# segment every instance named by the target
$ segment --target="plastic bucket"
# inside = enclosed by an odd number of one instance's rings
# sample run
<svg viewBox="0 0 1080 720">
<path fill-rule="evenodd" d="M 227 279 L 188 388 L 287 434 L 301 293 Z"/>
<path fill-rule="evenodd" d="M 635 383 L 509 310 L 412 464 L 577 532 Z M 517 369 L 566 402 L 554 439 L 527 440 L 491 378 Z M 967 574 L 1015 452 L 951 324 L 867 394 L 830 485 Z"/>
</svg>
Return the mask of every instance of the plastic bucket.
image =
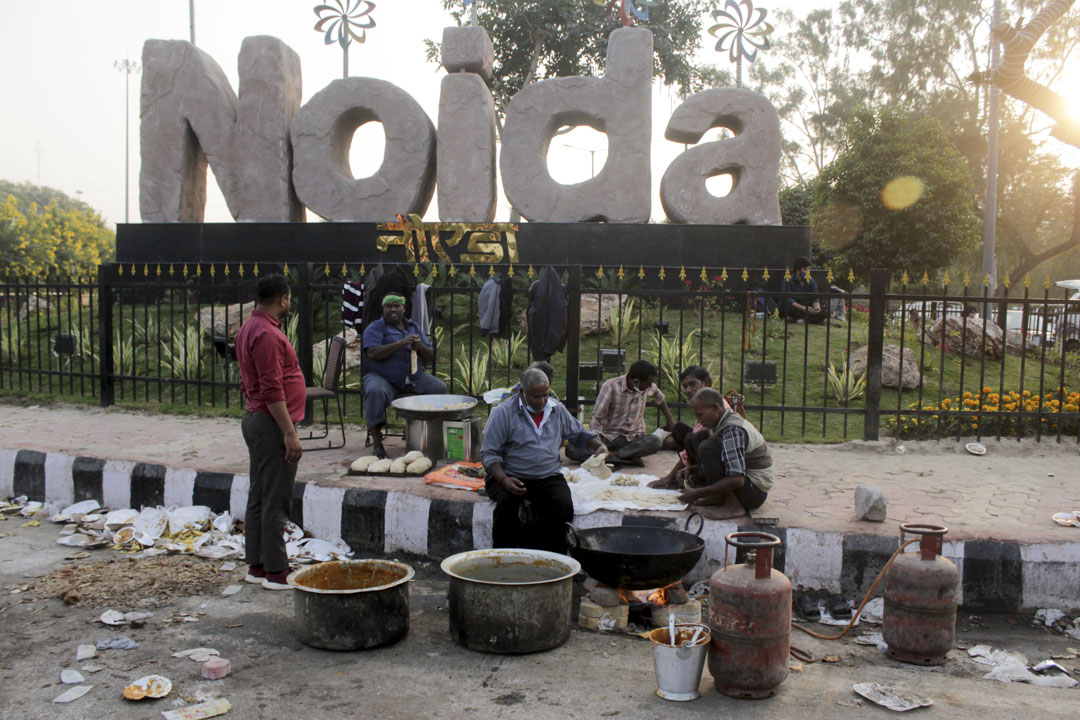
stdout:
<svg viewBox="0 0 1080 720">
<path fill-rule="evenodd" d="M 671 701 L 688 701 L 696 699 L 700 696 L 699 685 L 710 642 L 710 633 L 708 625 L 685 623 L 676 625 L 675 636 L 675 646 L 672 647 L 668 627 L 663 627 L 652 630 L 649 635 L 652 645 L 657 684 L 656 694 L 663 699 Z M 700 628 L 697 640 L 690 646 L 691 639 Z"/>
</svg>

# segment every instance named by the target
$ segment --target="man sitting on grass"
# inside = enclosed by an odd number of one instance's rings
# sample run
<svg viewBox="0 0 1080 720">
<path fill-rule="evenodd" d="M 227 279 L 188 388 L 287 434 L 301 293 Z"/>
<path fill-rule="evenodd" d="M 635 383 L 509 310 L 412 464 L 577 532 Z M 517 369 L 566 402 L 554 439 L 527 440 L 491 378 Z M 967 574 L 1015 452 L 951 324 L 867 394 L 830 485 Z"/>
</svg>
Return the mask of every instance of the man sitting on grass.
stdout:
<svg viewBox="0 0 1080 720">
<path fill-rule="evenodd" d="M 679 475 L 684 479 L 684 490 L 679 499 L 689 504 L 706 505 L 723 505 L 731 493 L 746 511 L 755 510 L 764 503 L 773 484 L 772 460 L 765 440 L 754 425 L 724 405 L 722 396 L 710 387 L 696 392 L 691 404 L 697 419 L 705 429 L 689 436 L 686 441 L 689 467 Z"/>
<path fill-rule="evenodd" d="M 631 365 L 627 374 L 609 379 L 601 386 L 590 419 L 589 429 L 603 438 L 606 445 L 613 453 L 609 458 L 617 463 L 642 466 L 641 458 L 656 452 L 661 448 L 661 440 L 654 435 L 646 435 L 644 417 L 646 403 L 652 401 L 659 407 L 666 419 L 666 429 L 671 430 L 676 424 L 666 403 L 664 395 L 655 384 L 658 373 L 656 366 L 646 360 L 638 360 Z M 567 447 L 567 458 L 579 462 L 588 459 L 589 453 L 580 449 Z"/>
</svg>

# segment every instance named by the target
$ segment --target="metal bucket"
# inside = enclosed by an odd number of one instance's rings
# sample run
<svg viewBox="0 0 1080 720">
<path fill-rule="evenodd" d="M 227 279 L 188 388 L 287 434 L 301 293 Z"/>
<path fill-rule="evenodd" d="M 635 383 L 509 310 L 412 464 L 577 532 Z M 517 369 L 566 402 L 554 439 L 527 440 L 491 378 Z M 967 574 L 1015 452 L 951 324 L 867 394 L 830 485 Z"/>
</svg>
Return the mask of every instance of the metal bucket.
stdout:
<svg viewBox="0 0 1080 720">
<path fill-rule="evenodd" d="M 652 643 L 657 685 L 656 694 L 663 699 L 671 701 L 689 701 L 697 699 L 700 695 L 699 689 L 703 669 L 710 643 L 710 632 L 708 626 L 701 624 L 677 624 L 675 632 L 675 648 L 671 645 L 668 627 L 656 628 L 650 632 L 649 637 Z M 693 645 L 689 644 L 698 629 L 702 630 Z"/>
<path fill-rule="evenodd" d="M 298 570 L 289 576 L 288 582 L 294 589 L 294 614 L 296 631 L 301 641 L 315 647 L 332 650 L 360 650 L 396 642 L 407 634 L 409 627 L 409 581 L 414 577 L 414 569 L 400 562 L 372 559 L 355 561 L 340 561 L 321 563 Z"/>
<path fill-rule="evenodd" d="M 571 631 L 572 613 L 573 576 L 580 571 L 580 564 L 572 558 L 559 554 L 535 550 L 504 548 L 471 551 L 450 556 L 442 562 L 441 569 L 450 577 L 448 593 L 449 627 L 452 636 L 457 643 L 469 649 L 492 653 L 519 654 L 548 650 L 566 643 Z"/>
</svg>

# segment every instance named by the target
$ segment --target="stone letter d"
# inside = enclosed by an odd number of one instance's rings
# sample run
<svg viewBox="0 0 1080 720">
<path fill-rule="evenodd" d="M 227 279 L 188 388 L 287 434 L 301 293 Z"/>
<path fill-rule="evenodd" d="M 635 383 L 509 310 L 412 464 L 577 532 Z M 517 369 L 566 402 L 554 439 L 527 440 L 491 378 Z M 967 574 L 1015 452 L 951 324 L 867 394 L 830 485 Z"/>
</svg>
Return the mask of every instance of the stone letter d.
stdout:
<svg viewBox="0 0 1080 720">
<path fill-rule="evenodd" d="M 500 165 L 505 195 L 522 216 L 533 222 L 572 222 L 597 221 L 640 223 L 648 222 L 651 208 L 650 150 L 653 37 L 650 31 L 642 27 L 619 28 L 610 34 L 604 78 L 579 77 L 552 78 L 533 83 L 516 94 L 507 108 Z M 571 185 L 558 184 L 549 174 L 546 158 L 551 139 L 559 127 L 587 125 L 608 135 L 609 156 L 599 175 L 587 181 Z"/>
</svg>

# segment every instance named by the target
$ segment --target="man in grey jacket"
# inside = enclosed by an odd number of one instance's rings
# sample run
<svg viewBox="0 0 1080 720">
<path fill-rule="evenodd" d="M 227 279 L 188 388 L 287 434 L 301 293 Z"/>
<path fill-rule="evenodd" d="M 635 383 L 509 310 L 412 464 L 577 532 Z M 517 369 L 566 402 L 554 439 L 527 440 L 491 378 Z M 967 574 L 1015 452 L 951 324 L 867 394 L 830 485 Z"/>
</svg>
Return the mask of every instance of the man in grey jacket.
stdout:
<svg viewBox="0 0 1080 720">
<path fill-rule="evenodd" d="M 560 471 L 561 463 L 560 449 L 563 439 L 580 448 L 587 447 L 595 453 L 606 453 L 607 449 L 600 438 L 584 429 L 563 405 L 549 395 L 549 379 L 540 369 L 529 368 L 520 377 L 521 392 L 496 406 L 487 421 L 482 448 L 482 458 L 486 473 L 485 489 L 496 505 L 493 516 L 493 546 L 526 548 L 566 553 L 565 524 L 573 519 L 573 504 L 568 485 Z"/>
</svg>

